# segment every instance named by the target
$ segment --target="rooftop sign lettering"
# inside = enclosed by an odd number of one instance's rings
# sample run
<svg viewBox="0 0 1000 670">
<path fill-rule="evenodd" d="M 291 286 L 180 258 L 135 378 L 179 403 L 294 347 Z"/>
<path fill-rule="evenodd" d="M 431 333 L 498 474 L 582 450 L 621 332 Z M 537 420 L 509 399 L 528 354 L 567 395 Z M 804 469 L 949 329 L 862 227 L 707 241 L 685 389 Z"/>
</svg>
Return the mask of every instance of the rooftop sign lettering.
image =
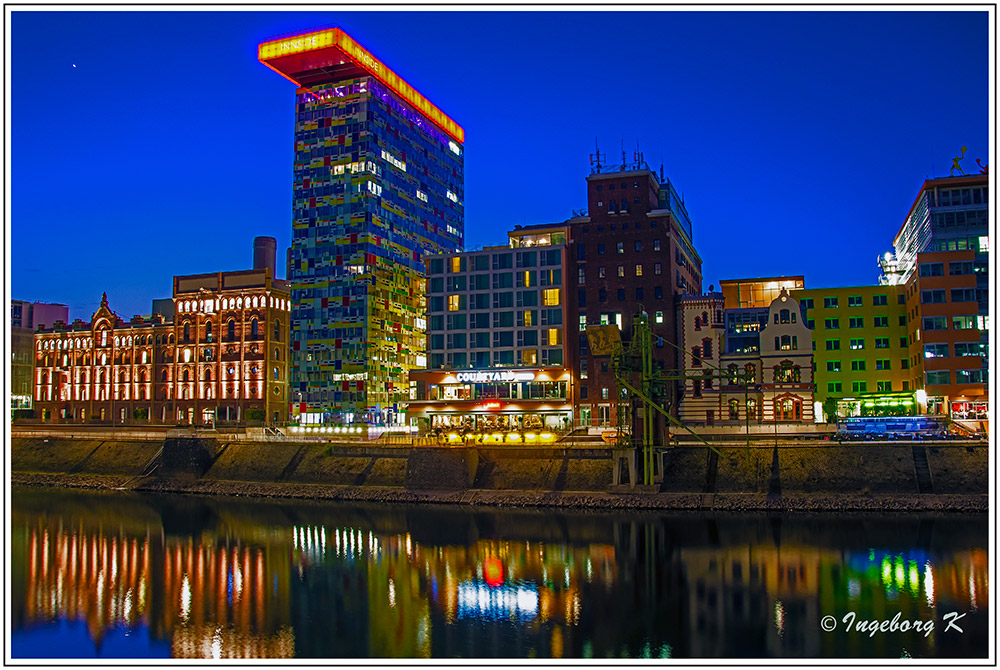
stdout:
<svg viewBox="0 0 1000 670">
<path fill-rule="evenodd" d="M 459 382 L 501 382 L 524 381 L 532 381 L 536 378 L 534 372 L 507 370 L 476 371 L 462 372 L 457 373 L 456 377 Z"/>
</svg>

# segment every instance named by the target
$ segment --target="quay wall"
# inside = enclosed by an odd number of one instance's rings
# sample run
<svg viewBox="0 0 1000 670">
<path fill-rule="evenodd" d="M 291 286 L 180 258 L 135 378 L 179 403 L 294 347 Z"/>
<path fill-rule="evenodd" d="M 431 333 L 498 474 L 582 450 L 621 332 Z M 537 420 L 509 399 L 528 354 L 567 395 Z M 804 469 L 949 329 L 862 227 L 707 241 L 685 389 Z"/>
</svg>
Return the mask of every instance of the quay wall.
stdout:
<svg viewBox="0 0 1000 670">
<path fill-rule="evenodd" d="M 13 436 L 11 446 L 12 482 L 48 485 L 99 485 L 102 477 L 120 487 L 157 489 L 226 490 L 230 483 L 240 483 L 241 490 L 306 497 L 311 486 L 340 487 L 363 499 L 366 488 L 406 492 L 452 492 L 460 502 L 463 492 L 502 500 L 504 492 L 528 492 L 550 497 L 564 493 L 629 493 L 613 486 L 612 449 L 601 446 L 547 447 L 460 447 L 450 448 L 341 444 L 287 440 L 242 440 L 208 431 L 173 431 L 158 438 L 97 439 L 86 436 Z M 920 474 L 916 450 L 924 450 L 933 494 L 988 495 L 988 446 L 959 443 L 838 443 L 807 441 L 718 447 L 718 456 L 704 446 L 679 446 L 663 454 L 657 484 L 651 492 L 697 499 L 709 495 L 737 494 L 757 499 L 816 495 L 869 497 L 910 496 L 920 493 Z"/>
</svg>

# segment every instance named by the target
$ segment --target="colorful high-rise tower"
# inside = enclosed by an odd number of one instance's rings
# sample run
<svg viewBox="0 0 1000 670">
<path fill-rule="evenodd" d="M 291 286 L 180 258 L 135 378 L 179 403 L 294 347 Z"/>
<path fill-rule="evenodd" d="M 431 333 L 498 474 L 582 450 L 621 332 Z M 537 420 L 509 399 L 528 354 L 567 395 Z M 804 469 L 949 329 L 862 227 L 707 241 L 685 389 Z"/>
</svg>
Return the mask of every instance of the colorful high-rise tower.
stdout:
<svg viewBox="0 0 1000 670">
<path fill-rule="evenodd" d="M 297 85 L 295 115 L 292 243 L 289 262 L 293 307 L 291 326 L 291 400 L 306 412 L 327 414 L 331 421 L 397 422 L 409 394 L 408 369 L 426 367 L 423 255 L 461 250 L 464 242 L 464 130 L 338 27 L 260 43 L 259 60 Z"/>
</svg>

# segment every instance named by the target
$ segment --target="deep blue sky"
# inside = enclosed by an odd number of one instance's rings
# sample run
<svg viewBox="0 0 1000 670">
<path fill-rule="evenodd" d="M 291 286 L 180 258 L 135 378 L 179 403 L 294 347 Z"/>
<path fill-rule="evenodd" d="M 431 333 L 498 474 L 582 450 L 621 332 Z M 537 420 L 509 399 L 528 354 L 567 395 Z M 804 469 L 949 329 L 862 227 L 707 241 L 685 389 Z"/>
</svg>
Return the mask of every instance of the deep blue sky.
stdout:
<svg viewBox="0 0 1000 670">
<path fill-rule="evenodd" d="M 651 167 L 661 165 L 683 194 L 694 225 L 694 243 L 703 260 L 704 288 L 722 278 L 804 274 L 810 287 L 873 284 L 879 275 L 875 258 L 890 246 L 925 177 L 947 174 L 959 147 L 967 145 L 966 172 L 989 159 L 988 12 L 464 12 L 12 12 L 10 77 L 11 177 L 10 296 L 69 304 L 71 317 L 89 319 L 105 290 L 118 315 L 148 314 L 152 298 L 170 297 L 172 275 L 248 268 L 255 234 L 277 237 L 280 272 L 290 236 L 294 86 L 256 61 L 256 44 L 273 36 L 337 23 L 466 129 L 466 243 L 469 248 L 502 242 L 513 224 L 560 222 L 585 205 L 585 180 L 596 137 L 610 159 L 639 146 Z"/>
</svg>

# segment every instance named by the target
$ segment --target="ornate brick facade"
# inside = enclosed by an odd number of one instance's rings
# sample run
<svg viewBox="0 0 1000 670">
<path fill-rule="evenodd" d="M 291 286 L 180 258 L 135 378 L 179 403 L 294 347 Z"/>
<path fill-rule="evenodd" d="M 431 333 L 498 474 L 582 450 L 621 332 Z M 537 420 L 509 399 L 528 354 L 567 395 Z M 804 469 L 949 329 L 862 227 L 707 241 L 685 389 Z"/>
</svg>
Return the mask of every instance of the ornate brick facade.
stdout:
<svg viewBox="0 0 1000 670">
<path fill-rule="evenodd" d="M 175 318 L 171 324 L 158 315 L 125 323 L 109 308 L 106 295 L 89 323 L 59 324 L 35 335 L 35 361 L 34 398 L 37 418 L 53 423 L 182 424 L 246 423 L 248 419 L 284 424 L 288 413 L 288 351 L 289 293 L 286 282 L 273 279 L 271 269 L 174 277 L 173 297 Z"/>
</svg>

